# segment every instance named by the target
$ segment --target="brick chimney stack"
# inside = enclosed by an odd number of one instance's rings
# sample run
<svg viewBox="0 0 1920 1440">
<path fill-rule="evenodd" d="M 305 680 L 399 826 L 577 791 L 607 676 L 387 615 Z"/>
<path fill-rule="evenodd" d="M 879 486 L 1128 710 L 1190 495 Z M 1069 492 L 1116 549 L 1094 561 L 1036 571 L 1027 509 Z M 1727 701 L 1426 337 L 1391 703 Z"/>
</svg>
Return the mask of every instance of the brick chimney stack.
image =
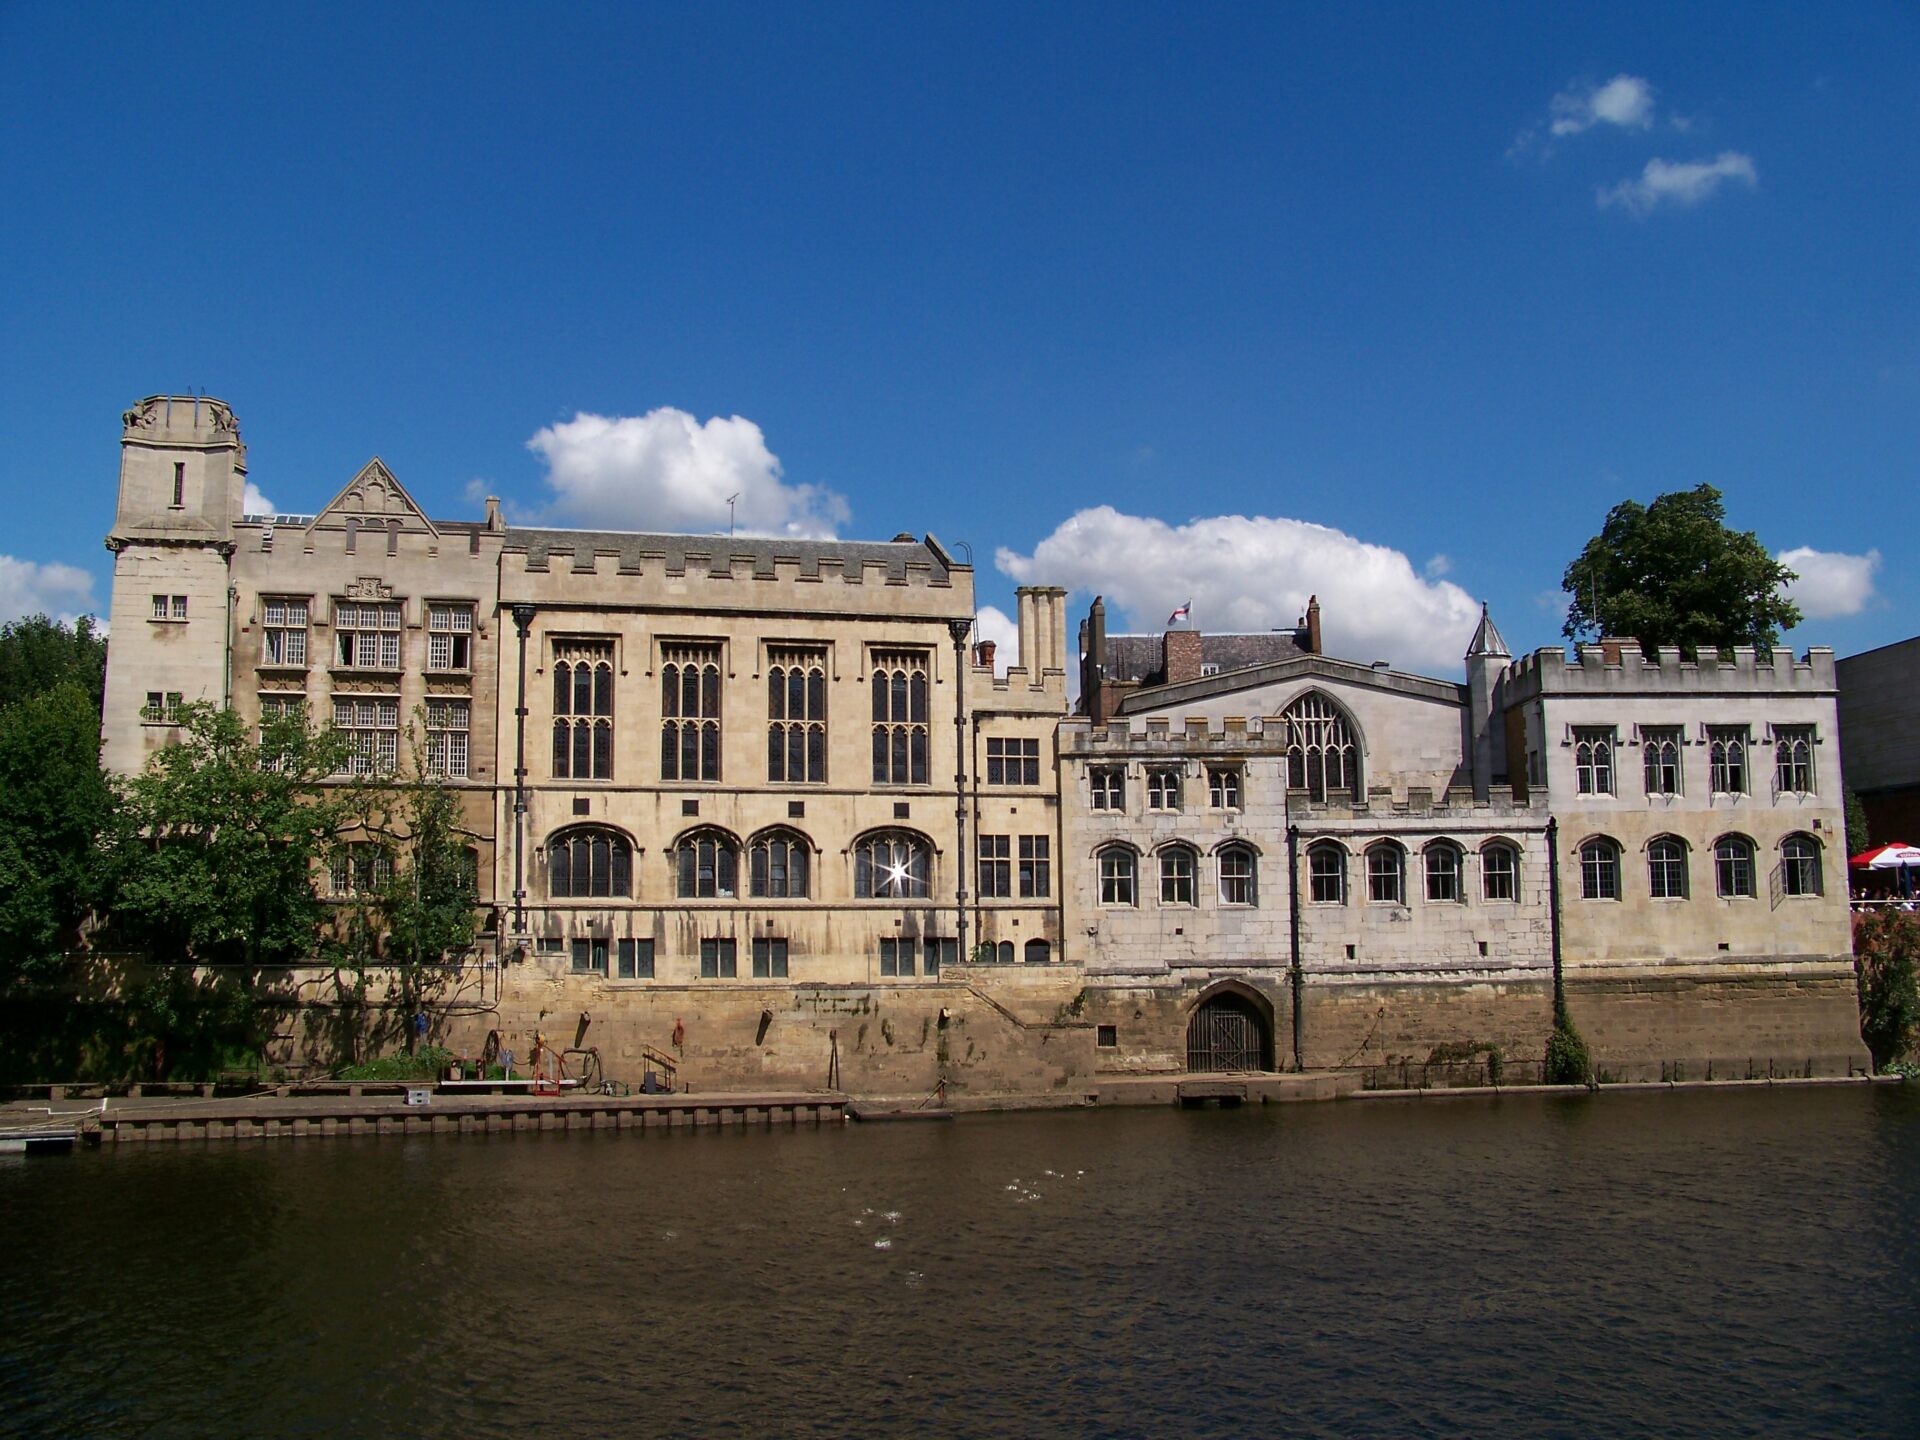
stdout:
<svg viewBox="0 0 1920 1440">
<path fill-rule="evenodd" d="M 1310 597 L 1306 615 L 1306 649 L 1309 654 L 1323 654 L 1322 645 L 1321 613 L 1316 594 Z"/>
<path fill-rule="evenodd" d="M 1163 648 L 1163 674 L 1165 683 L 1172 684 L 1201 679 L 1202 667 L 1202 634 L 1197 630 L 1172 630 L 1164 633 Z"/>
<path fill-rule="evenodd" d="M 997 646 L 994 640 L 981 640 L 974 646 L 974 665 L 978 668 L 993 669 Z"/>
</svg>

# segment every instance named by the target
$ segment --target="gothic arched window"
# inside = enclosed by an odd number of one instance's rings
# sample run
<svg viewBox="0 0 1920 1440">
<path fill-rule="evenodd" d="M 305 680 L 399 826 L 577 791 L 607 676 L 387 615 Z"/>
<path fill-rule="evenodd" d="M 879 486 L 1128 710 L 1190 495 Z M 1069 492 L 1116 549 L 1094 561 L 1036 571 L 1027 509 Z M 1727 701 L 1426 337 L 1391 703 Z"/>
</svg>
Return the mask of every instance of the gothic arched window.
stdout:
<svg viewBox="0 0 1920 1440">
<path fill-rule="evenodd" d="M 1280 716 L 1285 729 L 1289 788 L 1307 791 L 1313 800 L 1326 800 L 1330 795 L 1350 797 L 1356 793 L 1358 780 L 1357 750 L 1347 718 L 1326 696 L 1312 692 L 1299 699 Z"/>
</svg>

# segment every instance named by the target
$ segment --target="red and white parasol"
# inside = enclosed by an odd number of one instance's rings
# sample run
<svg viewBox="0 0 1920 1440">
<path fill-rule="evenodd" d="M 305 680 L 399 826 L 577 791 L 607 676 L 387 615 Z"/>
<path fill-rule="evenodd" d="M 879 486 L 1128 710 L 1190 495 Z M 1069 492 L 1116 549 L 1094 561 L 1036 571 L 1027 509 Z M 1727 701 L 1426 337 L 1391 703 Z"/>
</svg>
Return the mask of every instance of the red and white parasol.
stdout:
<svg viewBox="0 0 1920 1440">
<path fill-rule="evenodd" d="M 1873 848 L 1851 858 L 1849 864 L 1852 869 L 1889 870 L 1911 866 L 1920 868 L 1920 848 L 1901 842 L 1894 842 Z"/>
</svg>

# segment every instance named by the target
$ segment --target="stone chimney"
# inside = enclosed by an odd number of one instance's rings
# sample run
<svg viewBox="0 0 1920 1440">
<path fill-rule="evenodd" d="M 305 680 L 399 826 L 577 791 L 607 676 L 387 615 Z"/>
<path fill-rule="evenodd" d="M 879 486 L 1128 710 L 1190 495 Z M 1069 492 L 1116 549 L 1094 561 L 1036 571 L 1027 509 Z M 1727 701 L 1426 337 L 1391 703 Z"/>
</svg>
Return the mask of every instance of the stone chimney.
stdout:
<svg viewBox="0 0 1920 1440">
<path fill-rule="evenodd" d="M 1624 647 L 1630 644 L 1637 646 L 1637 641 L 1615 637 L 1602 637 L 1599 642 L 1605 666 L 1618 668 L 1623 665 Z"/>
<path fill-rule="evenodd" d="M 1316 594 L 1309 599 L 1306 615 L 1306 641 L 1305 648 L 1308 653 L 1318 655 L 1323 653 L 1322 643 L 1321 613 Z"/>
<path fill-rule="evenodd" d="M 484 527 L 489 532 L 497 532 L 503 529 L 500 500 L 495 496 L 487 496 L 485 500 L 485 510 Z"/>
<path fill-rule="evenodd" d="M 1200 679 L 1202 667 L 1202 634 L 1197 630 L 1176 630 L 1164 632 L 1163 640 L 1163 683 L 1174 684 Z"/>
</svg>

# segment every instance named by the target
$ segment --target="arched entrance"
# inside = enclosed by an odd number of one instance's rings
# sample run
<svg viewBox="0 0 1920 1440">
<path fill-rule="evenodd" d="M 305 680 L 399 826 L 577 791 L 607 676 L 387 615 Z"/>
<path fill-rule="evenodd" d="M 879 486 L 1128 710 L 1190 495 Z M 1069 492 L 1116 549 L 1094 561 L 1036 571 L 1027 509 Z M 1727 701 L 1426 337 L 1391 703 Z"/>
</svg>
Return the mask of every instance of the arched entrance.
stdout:
<svg viewBox="0 0 1920 1440">
<path fill-rule="evenodd" d="M 1237 1071 L 1271 1071 L 1273 1049 L 1272 1006 L 1252 990 L 1236 986 L 1213 991 L 1196 1006 L 1189 1020 L 1187 1043 L 1187 1070 L 1191 1073 L 1211 1073 Z"/>
</svg>

